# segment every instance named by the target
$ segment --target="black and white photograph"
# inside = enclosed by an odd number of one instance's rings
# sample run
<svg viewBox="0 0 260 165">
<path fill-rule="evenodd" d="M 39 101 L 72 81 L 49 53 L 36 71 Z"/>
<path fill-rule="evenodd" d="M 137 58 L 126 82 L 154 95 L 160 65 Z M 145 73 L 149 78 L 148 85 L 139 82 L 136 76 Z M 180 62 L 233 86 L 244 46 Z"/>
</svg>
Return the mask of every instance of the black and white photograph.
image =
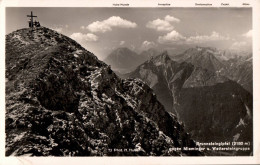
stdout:
<svg viewBox="0 0 260 165">
<path fill-rule="evenodd" d="M 206 157 L 231 157 L 236 156 L 251 157 L 256 156 L 254 150 L 254 120 L 255 108 L 253 100 L 256 94 L 253 87 L 253 64 L 255 55 L 253 55 L 253 7 L 205 7 L 201 8 L 187 7 L 117 7 L 5 7 L 5 69 L 5 113 L 4 117 L 5 131 L 4 153 L 6 157 L 37 157 L 41 156 L 76 157 L 148 157 Z"/>
</svg>

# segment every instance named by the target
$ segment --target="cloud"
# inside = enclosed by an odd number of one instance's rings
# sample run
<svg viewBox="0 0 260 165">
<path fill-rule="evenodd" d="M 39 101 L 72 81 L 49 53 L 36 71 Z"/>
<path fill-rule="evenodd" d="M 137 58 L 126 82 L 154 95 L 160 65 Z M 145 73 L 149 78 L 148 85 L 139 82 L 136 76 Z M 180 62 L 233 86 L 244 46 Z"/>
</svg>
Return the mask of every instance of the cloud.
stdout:
<svg viewBox="0 0 260 165">
<path fill-rule="evenodd" d="M 51 29 L 56 31 L 60 33 L 64 30 L 63 29 L 62 27 L 53 27 L 55 28 L 51 28 Z"/>
<path fill-rule="evenodd" d="M 89 33 L 85 34 L 79 33 L 72 33 L 74 34 L 70 35 L 71 38 L 82 44 L 86 42 L 89 42 L 98 41 L 98 36 L 94 35 L 96 34 Z"/>
<path fill-rule="evenodd" d="M 125 41 L 120 41 L 119 45 L 121 46 L 125 44 Z"/>
<path fill-rule="evenodd" d="M 164 44 L 176 43 L 180 41 L 185 41 L 186 39 L 187 38 L 181 35 L 181 34 L 174 30 L 170 32 L 163 36 L 159 36 L 158 41 L 159 43 Z"/>
<path fill-rule="evenodd" d="M 250 47 L 249 46 L 245 41 L 238 41 L 234 42 L 231 46 L 230 49 L 236 50 L 245 49 L 246 47 Z"/>
<path fill-rule="evenodd" d="M 51 29 L 56 31 L 60 33 L 61 33 L 65 30 L 69 28 L 69 25 L 62 25 L 58 24 L 60 25 L 53 25 L 51 28 Z"/>
<path fill-rule="evenodd" d="M 136 48 L 133 44 L 131 46 L 130 44 L 130 49 L 133 50 L 137 49 Z"/>
<path fill-rule="evenodd" d="M 85 28 L 92 32 L 100 32 L 104 33 L 108 31 L 112 31 L 112 27 L 125 28 L 133 28 L 137 27 L 137 24 L 133 22 L 120 18 L 122 17 L 117 16 L 113 16 L 105 20 L 101 21 L 97 21 L 90 24 L 86 27 Z"/>
<path fill-rule="evenodd" d="M 148 41 L 144 41 L 142 44 L 141 48 L 144 49 L 148 49 L 156 46 L 157 45 L 153 42 Z"/>
<path fill-rule="evenodd" d="M 85 26 L 81 26 L 80 29 L 85 30 Z"/>
<path fill-rule="evenodd" d="M 171 22 L 175 22 L 177 23 L 181 21 L 179 19 L 169 15 L 168 15 L 162 20 L 163 19 L 158 19 L 151 21 L 149 21 L 146 25 L 147 28 L 156 29 L 154 30 L 161 31 L 171 31 L 175 28 L 174 27 L 171 23 Z"/>
<path fill-rule="evenodd" d="M 192 43 L 200 43 L 210 41 L 222 41 L 231 39 L 228 37 L 230 36 L 224 36 L 220 34 L 217 32 L 214 31 L 210 34 L 212 35 L 203 35 L 191 36 L 186 39 L 187 42 Z"/>
<path fill-rule="evenodd" d="M 235 42 L 231 45 L 229 49 L 236 51 L 252 51 L 252 43 L 250 42 L 241 41 L 237 41 Z"/>
<path fill-rule="evenodd" d="M 165 16 L 165 21 L 171 22 L 175 22 L 179 23 L 180 21 L 180 19 L 174 17 L 169 15 Z"/>
<path fill-rule="evenodd" d="M 243 41 L 241 42 L 235 42 L 231 45 L 234 46 L 245 46 L 247 43 Z"/>
<path fill-rule="evenodd" d="M 247 31 L 249 32 L 243 34 L 242 36 L 250 38 L 251 36 L 252 38 L 252 30 Z"/>
<path fill-rule="evenodd" d="M 174 29 L 174 27 L 167 21 L 159 19 L 155 19 L 157 20 L 149 21 L 146 26 L 148 28 L 154 29 L 158 31 L 170 31 Z"/>
<path fill-rule="evenodd" d="M 213 41 L 222 41 L 231 39 L 228 37 L 230 36 L 224 36 L 220 34 L 219 33 L 214 31 L 209 35 L 198 35 L 194 36 L 186 37 L 182 35 L 178 32 L 174 30 L 170 32 L 163 36 L 159 36 L 158 38 L 158 42 L 162 44 L 180 43 L 193 44 L 206 42 Z"/>
</svg>

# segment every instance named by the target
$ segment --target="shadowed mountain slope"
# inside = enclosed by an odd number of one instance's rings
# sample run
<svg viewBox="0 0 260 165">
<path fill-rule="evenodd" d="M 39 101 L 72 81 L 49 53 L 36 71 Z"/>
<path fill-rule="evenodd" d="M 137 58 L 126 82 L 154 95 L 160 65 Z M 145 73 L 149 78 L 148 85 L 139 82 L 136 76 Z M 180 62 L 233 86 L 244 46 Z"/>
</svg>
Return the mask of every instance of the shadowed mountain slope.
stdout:
<svg viewBox="0 0 260 165">
<path fill-rule="evenodd" d="M 185 125 L 186 130 L 192 133 L 192 137 L 198 141 L 202 142 L 229 141 L 248 141 L 252 142 L 252 115 L 253 101 L 252 94 L 244 89 L 241 85 L 225 77 L 220 74 L 204 68 L 192 65 L 191 63 L 183 62 L 179 63 L 171 60 L 166 51 L 160 55 L 138 66 L 136 70 L 126 75 L 126 77 L 137 78 L 141 79 L 153 89 L 159 100 L 164 106 L 166 110 L 175 114 Z M 243 154 L 250 154 L 250 150 L 249 152 Z"/>
<path fill-rule="evenodd" d="M 141 81 L 133 79 L 123 80 L 117 77 L 110 67 L 98 60 L 96 56 L 82 47 L 73 40 L 45 27 L 40 27 L 31 32 L 30 29 L 21 29 L 6 35 L 6 113 L 5 117 L 6 127 L 6 155 L 49 156 L 88 156 L 109 155 L 113 156 L 120 155 L 202 155 L 197 151 L 177 151 L 172 148 L 186 146 L 196 148 L 195 143 L 186 132 L 175 116 L 167 112 L 149 87 Z M 128 149 L 122 153 L 120 149 Z"/>
</svg>

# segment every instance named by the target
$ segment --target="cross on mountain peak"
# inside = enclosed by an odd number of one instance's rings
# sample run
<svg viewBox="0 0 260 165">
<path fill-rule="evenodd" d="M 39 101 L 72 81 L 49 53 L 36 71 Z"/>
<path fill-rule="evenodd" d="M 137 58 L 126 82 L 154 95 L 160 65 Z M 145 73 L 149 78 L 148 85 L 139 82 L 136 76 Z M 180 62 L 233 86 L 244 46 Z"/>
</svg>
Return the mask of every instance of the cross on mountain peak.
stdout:
<svg viewBox="0 0 260 165">
<path fill-rule="evenodd" d="M 38 17 L 32 14 L 34 13 L 31 11 L 31 15 L 27 15 L 27 17 L 30 17 L 29 23 L 29 27 L 33 28 L 34 27 L 40 27 L 40 23 L 39 22 L 35 20 L 35 22 L 33 22 L 33 17 Z"/>
</svg>

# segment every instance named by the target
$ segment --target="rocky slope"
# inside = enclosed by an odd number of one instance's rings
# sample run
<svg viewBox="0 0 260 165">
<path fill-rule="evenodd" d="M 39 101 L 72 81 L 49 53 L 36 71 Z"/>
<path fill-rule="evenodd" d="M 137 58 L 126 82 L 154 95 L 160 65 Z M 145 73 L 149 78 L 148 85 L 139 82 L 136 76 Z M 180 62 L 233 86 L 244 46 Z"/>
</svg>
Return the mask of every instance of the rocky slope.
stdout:
<svg viewBox="0 0 260 165">
<path fill-rule="evenodd" d="M 203 142 L 230 141 L 252 141 L 252 95 L 238 84 L 219 74 L 201 67 L 197 67 L 189 63 L 183 62 L 179 63 L 171 60 L 166 51 L 160 55 L 151 60 L 146 62 L 141 65 L 134 71 L 126 75 L 127 77 L 140 78 L 152 88 L 158 97 L 158 100 L 165 106 L 166 110 L 176 114 L 180 120 L 184 123 L 187 130 L 192 133 L 192 137 L 198 141 Z M 250 153 L 242 153 L 246 155 Z"/>
<path fill-rule="evenodd" d="M 203 68 L 208 70 L 217 74 L 219 74 L 232 80 L 236 82 L 242 86 L 244 88 L 251 93 L 253 93 L 253 84 L 252 80 L 253 80 L 252 54 L 244 53 L 246 52 L 240 53 L 235 53 L 224 51 L 217 50 L 216 48 L 208 47 L 194 47 L 196 48 L 191 48 L 176 56 L 173 56 L 172 59 L 178 62 L 187 62 L 193 64 L 194 66 Z"/>
<path fill-rule="evenodd" d="M 139 66 L 138 66 L 136 70 L 130 73 L 125 75 L 125 77 L 136 78 L 140 78 L 154 90 L 157 96 L 159 101 L 163 104 L 167 111 L 171 112 L 176 114 L 175 110 L 173 107 L 174 102 L 176 102 L 177 96 L 182 86 L 185 81 L 190 75 L 191 74 L 194 67 L 190 64 L 186 63 L 185 62 L 180 64 L 176 62 L 171 60 L 166 51 L 160 55 L 153 58 Z"/>
<path fill-rule="evenodd" d="M 173 60 L 180 62 L 187 62 L 192 64 L 197 67 L 201 67 L 213 72 L 219 71 L 220 69 L 224 67 L 224 63 L 222 59 L 219 55 L 214 48 L 211 48 L 198 47 L 194 48 L 191 48 L 187 50 L 183 53 L 177 56 L 175 56 L 174 55 Z"/>
<path fill-rule="evenodd" d="M 199 155 L 203 153 L 196 151 L 177 151 L 173 148 L 186 146 L 196 148 L 195 143 L 186 132 L 175 116 L 167 112 L 149 87 L 140 80 L 132 79 L 123 80 L 117 77 L 108 65 L 100 61 L 91 53 L 69 38 L 47 28 L 41 27 L 31 32 L 30 29 L 22 29 L 6 35 L 6 114 L 5 118 L 6 126 L 6 155 L 48 156 L 65 156 L 140 155 Z"/>
<path fill-rule="evenodd" d="M 251 54 L 247 56 L 236 56 L 233 58 L 228 60 L 225 68 L 221 70 L 221 74 L 226 76 L 232 80 L 235 81 L 243 87 L 252 94 L 253 94 L 253 63 L 252 54 Z"/>
</svg>

